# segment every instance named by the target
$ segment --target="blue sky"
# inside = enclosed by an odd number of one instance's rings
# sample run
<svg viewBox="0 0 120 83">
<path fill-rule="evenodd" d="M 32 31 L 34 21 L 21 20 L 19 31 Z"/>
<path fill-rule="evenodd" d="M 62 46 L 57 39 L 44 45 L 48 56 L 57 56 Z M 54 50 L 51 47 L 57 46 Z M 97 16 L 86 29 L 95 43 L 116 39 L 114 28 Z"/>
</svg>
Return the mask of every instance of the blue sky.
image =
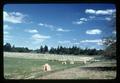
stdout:
<svg viewBox="0 0 120 83">
<path fill-rule="evenodd" d="M 42 46 L 46 45 L 50 48 L 51 47 L 56 47 L 59 45 L 65 46 L 66 47 L 70 47 L 74 45 L 83 48 L 91 48 L 102 49 L 103 47 L 101 39 L 108 36 L 115 35 L 116 31 L 110 27 L 110 23 L 116 16 L 112 14 L 116 14 L 116 9 L 114 4 L 7 4 L 5 5 L 4 6 L 3 16 L 4 24 L 4 45 L 7 41 L 13 45 L 21 47 L 27 47 L 33 49 L 39 48 L 41 44 Z"/>
</svg>

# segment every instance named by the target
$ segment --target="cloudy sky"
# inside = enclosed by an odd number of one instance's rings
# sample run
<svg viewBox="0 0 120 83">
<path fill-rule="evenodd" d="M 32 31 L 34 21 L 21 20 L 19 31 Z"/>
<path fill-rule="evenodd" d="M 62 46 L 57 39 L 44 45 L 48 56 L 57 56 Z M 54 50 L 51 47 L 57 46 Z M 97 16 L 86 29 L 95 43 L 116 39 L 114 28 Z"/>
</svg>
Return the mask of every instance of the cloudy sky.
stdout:
<svg viewBox="0 0 120 83">
<path fill-rule="evenodd" d="M 111 21 L 117 16 L 113 15 L 116 13 L 115 5 L 113 4 L 8 4 L 4 6 L 3 16 L 4 24 L 3 29 L 4 27 L 4 45 L 7 41 L 13 45 L 23 47 L 29 47 L 27 48 L 35 49 L 40 47 L 40 45 L 46 45 L 50 48 L 51 47 L 56 47 L 60 45 L 68 47 L 75 45 L 82 48 L 87 48 L 85 47 L 91 48 L 102 49 L 103 45 L 101 39 L 108 36 L 115 35 L 116 33 L 117 32 L 110 27 Z"/>
</svg>

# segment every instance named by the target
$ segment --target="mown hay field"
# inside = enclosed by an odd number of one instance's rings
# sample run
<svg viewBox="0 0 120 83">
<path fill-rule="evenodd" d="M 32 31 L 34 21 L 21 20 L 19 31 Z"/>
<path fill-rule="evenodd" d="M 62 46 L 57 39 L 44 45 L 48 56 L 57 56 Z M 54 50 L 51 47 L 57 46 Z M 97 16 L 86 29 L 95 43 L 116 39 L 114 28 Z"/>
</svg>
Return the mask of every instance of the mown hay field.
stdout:
<svg viewBox="0 0 120 83">
<path fill-rule="evenodd" d="M 100 57 L 95 56 L 89 57 L 90 56 L 85 57 L 84 55 L 82 56 L 75 56 L 57 55 L 43 54 L 25 53 L 16 53 L 4 52 L 4 78 L 7 79 L 96 79 L 115 79 L 116 77 L 116 70 L 112 70 L 98 71 L 95 70 L 95 71 L 89 69 L 91 67 L 95 68 L 96 67 L 116 67 L 116 60 L 107 60 L 103 59 Z M 43 66 L 46 62 L 47 63 L 51 66 L 52 70 L 52 71 L 47 72 L 43 71 Z M 66 64 L 62 64 L 62 61 L 66 61 L 68 63 Z M 75 62 L 74 64 L 70 64 L 70 61 L 74 61 Z M 85 59 L 87 62 L 85 65 L 83 62 Z M 98 59 L 98 61 L 94 61 L 94 59 Z M 86 73 L 84 72 L 88 72 L 87 71 L 92 73 Z M 86 69 L 88 66 L 89 68 L 86 70 Z M 71 72 L 73 73 L 70 73 Z M 60 75 L 61 74 L 63 75 Z"/>
</svg>

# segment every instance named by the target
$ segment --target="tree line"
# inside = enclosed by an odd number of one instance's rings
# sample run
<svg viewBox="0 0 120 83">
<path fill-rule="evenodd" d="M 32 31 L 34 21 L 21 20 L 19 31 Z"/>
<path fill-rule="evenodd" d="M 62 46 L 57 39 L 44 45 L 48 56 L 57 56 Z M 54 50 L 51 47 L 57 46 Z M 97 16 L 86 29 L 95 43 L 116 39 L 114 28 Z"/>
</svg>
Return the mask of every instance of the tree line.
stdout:
<svg viewBox="0 0 120 83">
<path fill-rule="evenodd" d="M 4 51 L 9 52 L 28 52 L 41 53 L 46 54 L 44 53 L 57 54 L 66 54 L 73 55 L 71 54 L 78 55 L 82 54 L 85 55 L 98 55 L 102 54 L 103 50 L 90 49 L 86 48 L 87 49 L 83 49 L 79 47 L 74 46 L 70 47 L 67 47 L 59 46 L 56 48 L 51 47 L 49 50 L 47 45 L 43 46 L 40 46 L 40 48 L 35 50 L 32 50 L 26 47 L 16 47 L 13 45 L 12 47 L 10 43 L 6 43 L 3 48 L 4 48 Z"/>
<path fill-rule="evenodd" d="M 72 55 L 70 54 L 78 55 L 82 55 L 80 54 L 85 55 L 97 55 L 102 53 L 104 51 L 102 50 L 91 49 L 85 48 L 87 49 L 82 49 L 78 47 L 74 46 L 68 48 L 66 47 L 59 46 L 56 48 L 51 48 L 49 52 L 49 53 L 54 54 L 67 54 Z"/>
<path fill-rule="evenodd" d="M 13 45 L 12 47 L 10 43 L 6 43 L 3 47 L 3 50 L 7 52 L 31 52 L 33 50 L 31 50 L 26 47 L 16 47 Z"/>
</svg>

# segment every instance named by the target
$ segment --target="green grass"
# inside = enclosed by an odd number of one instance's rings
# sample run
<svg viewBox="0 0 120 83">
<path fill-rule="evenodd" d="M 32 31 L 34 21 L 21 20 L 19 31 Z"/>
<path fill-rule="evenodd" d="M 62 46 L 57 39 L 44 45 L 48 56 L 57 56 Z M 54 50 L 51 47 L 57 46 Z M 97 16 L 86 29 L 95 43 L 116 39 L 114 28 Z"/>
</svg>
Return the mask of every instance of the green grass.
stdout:
<svg viewBox="0 0 120 83">
<path fill-rule="evenodd" d="M 11 78 L 16 79 L 24 79 L 30 77 L 32 75 L 34 76 L 30 78 L 35 78 L 45 75 L 49 74 L 49 73 L 61 70 L 68 68 L 74 67 L 79 65 L 83 65 L 81 64 L 76 64 L 72 65 L 74 64 L 70 64 L 64 65 L 66 64 L 61 64 L 61 62 L 57 61 L 44 60 L 40 59 L 30 59 L 16 58 L 4 57 L 4 75 L 5 79 L 13 79 Z M 50 72 L 44 72 L 42 69 L 42 65 L 46 64 L 44 63 L 49 63 L 51 65 L 52 69 L 52 71 Z"/>
<path fill-rule="evenodd" d="M 50 53 L 49 56 L 46 54 L 45 55 L 41 54 L 24 53 L 8 53 L 10 52 L 6 53 L 5 51 L 4 56 L 4 78 L 7 79 L 34 79 L 42 77 L 42 76 L 46 76 L 55 72 L 61 71 L 67 69 L 77 67 L 97 67 L 95 66 L 99 67 L 106 66 L 104 67 L 111 66 L 109 67 L 114 66 L 116 66 L 116 60 L 110 60 L 103 57 L 97 56 L 91 56 L 98 60 L 100 60 L 100 62 L 89 61 L 86 65 L 80 62 L 80 63 L 76 61 L 75 64 L 62 64 L 61 61 L 58 61 L 61 56 L 58 55 L 54 56 L 50 56 Z M 84 71 L 80 70 L 79 73 L 75 73 L 80 75 L 76 75 L 78 76 L 76 77 L 73 75 L 72 75 L 74 80 L 74 78 L 77 79 L 87 79 L 102 78 L 100 77 L 107 78 L 115 78 L 116 72 L 117 71 L 103 71 L 105 72 L 97 71 L 98 72 L 94 71 Z M 43 69 L 43 65 L 46 63 L 50 64 L 50 65 L 52 69 L 52 71 L 48 72 L 44 72 Z M 65 56 L 64 58 L 68 59 L 69 57 L 69 59 L 74 58 L 74 56 L 70 57 Z M 80 58 L 75 56 L 76 59 L 78 59 Z M 58 59 L 58 60 L 56 59 L 57 57 Z M 45 58 L 47 57 L 48 59 Z M 63 56 L 61 57 L 63 58 Z"/>
</svg>

